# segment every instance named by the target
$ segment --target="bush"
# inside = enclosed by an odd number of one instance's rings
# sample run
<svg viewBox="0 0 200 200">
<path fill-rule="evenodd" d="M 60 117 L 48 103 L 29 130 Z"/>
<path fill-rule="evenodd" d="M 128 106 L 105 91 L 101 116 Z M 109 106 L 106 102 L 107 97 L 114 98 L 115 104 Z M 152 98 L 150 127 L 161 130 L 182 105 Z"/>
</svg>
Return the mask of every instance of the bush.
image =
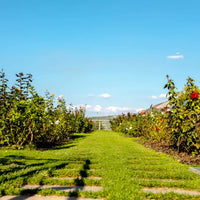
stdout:
<svg viewBox="0 0 200 200">
<path fill-rule="evenodd" d="M 111 122 L 111 126 L 112 130 L 122 132 L 125 134 L 135 136 L 141 136 L 151 140 L 155 142 L 161 142 L 169 145 L 181 152 L 181 151 L 189 153 L 198 154 L 200 150 L 200 101 L 199 97 L 200 91 L 199 87 L 195 86 L 193 79 L 189 78 L 182 92 L 177 92 L 174 82 L 167 76 L 168 83 L 163 87 L 168 89 L 168 107 L 164 108 L 160 111 L 152 108 L 146 112 L 142 112 L 138 114 L 130 114 L 124 115 L 119 116 L 112 121 Z M 169 107 L 171 108 L 169 111 Z"/>
<path fill-rule="evenodd" d="M 32 74 L 27 74 L 26 76 L 22 73 L 17 74 L 17 84 L 10 89 L 8 86 L 8 81 L 5 77 L 5 72 L 4 74 L 3 69 L 0 73 L 0 146 L 6 146 L 16 148 L 21 148 L 27 145 L 44 146 L 50 145 L 67 140 L 72 133 L 86 132 L 90 132 L 92 128 L 92 121 L 86 118 L 85 117 L 85 111 L 81 108 L 78 110 L 73 111 L 69 109 L 67 109 L 65 101 L 61 94 L 57 99 L 56 97 L 57 103 L 54 107 L 54 94 L 46 93 L 46 98 L 39 95 L 31 84 L 32 80 Z"/>
<path fill-rule="evenodd" d="M 183 91 L 179 92 L 175 91 L 175 85 L 173 81 L 167 76 L 169 82 L 165 86 L 168 90 L 169 104 L 172 105 L 172 109 L 168 116 L 168 122 L 170 129 L 170 133 L 172 136 L 172 141 L 173 145 L 177 147 L 179 151 L 194 152 L 198 153 L 200 149 L 200 101 L 198 97 L 200 90 L 194 83 L 194 79 L 188 78 Z"/>
</svg>

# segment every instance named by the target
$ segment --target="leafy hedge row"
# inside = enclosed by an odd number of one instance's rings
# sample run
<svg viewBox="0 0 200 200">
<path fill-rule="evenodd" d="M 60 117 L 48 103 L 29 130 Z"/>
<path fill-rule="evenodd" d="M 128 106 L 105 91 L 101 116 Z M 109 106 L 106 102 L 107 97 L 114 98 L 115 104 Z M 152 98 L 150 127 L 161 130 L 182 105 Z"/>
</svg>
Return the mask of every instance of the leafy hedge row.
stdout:
<svg viewBox="0 0 200 200">
<path fill-rule="evenodd" d="M 30 74 L 25 75 L 22 73 L 16 74 L 17 77 L 15 86 L 11 88 L 8 87 L 8 81 L 5 76 L 3 69 L 0 73 L 0 146 L 5 146 L 17 148 L 21 148 L 27 145 L 42 146 L 48 146 L 69 139 L 70 134 L 74 133 L 83 132 L 87 132 L 91 131 L 92 127 L 92 121 L 86 118 L 85 117 L 85 112 L 82 108 L 74 110 L 70 109 L 66 107 L 66 103 L 62 95 L 56 98 L 57 103 L 55 105 L 55 99 L 54 95 L 47 92 L 45 97 L 40 96 L 31 84 L 32 80 L 32 75 Z"/>
<path fill-rule="evenodd" d="M 128 113 L 127 115 L 123 115 L 119 116 L 112 121 L 111 122 L 112 129 L 116 131 L 122 132 L 129 135 L 136 136 L 142 136 L 155 142 L 160 142 L 166 144 L 176 149 L 180 152 L 182 151 L 190 153 L 198 154 L 200 151 L 200 99 L 199 97 L 200 91 L 199 87 L 194 84 L 194 80 L 189 77 L 182 92 L 178 92 L 173 81 L 167 76 L 168 81 L 164 88 L 168 89 L 167 98 L 168 96 L 168 106 L 159 111 L 154 108 L 150 108 L 147 112 L 143 111 L 137 115 Z"/>
</svg>

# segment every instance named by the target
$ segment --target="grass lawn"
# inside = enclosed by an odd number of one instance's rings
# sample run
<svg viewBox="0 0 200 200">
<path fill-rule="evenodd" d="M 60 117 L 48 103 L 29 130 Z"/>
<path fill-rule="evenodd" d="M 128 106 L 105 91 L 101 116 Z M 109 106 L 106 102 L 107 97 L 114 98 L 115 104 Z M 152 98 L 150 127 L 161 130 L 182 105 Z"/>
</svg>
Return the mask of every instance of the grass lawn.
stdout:
<svg viewBox="0 0 200 200">
<path fill-rule="evenodd" d="M 143 188 L 181 188 L 187 190 L 192 190 L 200 192 L 200 177 L 194 173 L 189 171 L 189 166 L 179 163 L 168 156 L 168 155 L 150 150 L 137 143 L 135 138 L 128 138 L 121 136 L 117 133 L 109 131 L 96 131 L 89 134 L 81 134 L 73 141 L 65 145 L 48 151 L 30 150 L 0 150 L 0 195 L 14 194 L 18 195 L 23 194 L 62 195 L 71 196 L 80 196 L 90 198 L 104 198 L 114 200 L 153 199 L 200 199 L 200 196 L 192 196 L 184 194 L 179 194 L 172 192 L 164 194 L 156 193 L 144 192 Z M 86 191 L 66 192 L 49 189 L 39 189 L 29 190 L 20 188 L 25 185 L 47 185 L 80 186 L 102 186 L 104 190 L 96 192 Z"/>
</svg>

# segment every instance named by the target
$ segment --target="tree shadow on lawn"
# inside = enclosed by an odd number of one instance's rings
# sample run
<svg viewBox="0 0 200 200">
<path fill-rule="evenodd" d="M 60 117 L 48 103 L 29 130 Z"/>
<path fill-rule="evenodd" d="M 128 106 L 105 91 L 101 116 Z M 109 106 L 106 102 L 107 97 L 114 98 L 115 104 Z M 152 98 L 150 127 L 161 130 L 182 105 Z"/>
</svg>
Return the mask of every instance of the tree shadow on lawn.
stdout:
<svg viewBox="0 0 200 200">
<path fill-rule="evenodd" d="M 81 170 L 79 171 L 80 177 L 77 177 L 74 181 L 75 186 L 85 186 L 84 179 L 84 178 L 88 177 L 87 169 L 88 171 L 90 168 L 91 161 L 88 158 L 87 160 L 83 160 L 85 161 L 83 165 Z M 17 196 L 10 199 L 11 200 L 23 200 L 27 199 L 32 196 L 38 194 L 38 193 L 41 189 L 42 188 L 39 188 L 35 189 L 25 189 L 20 192 L 20 195 L 23 195 L 21 196 Z M 79 190 L 81 189 L 77 187 L 74 191 L 68 192 L 68 196 L 67 199 L 71 199 L 75 200 L 78 199 L 79 195 Z M 32 175 L 37 171 L 39 170 L 37 169 L 38 170 L 33 170 L 20 176 L 20 177 L 24 177 Z M 61 169 L 64 167 L 65 167 L 66 163 L 65 164 L 61 164 L 54 167 L 54 169 Z M 62 187 L 54 190 L 61 190 L 62 192 Z M 42 168 L 43 171 L 46 168 Z M 51 161 L 54 162 L 54 159 Z M 46 169 L 49 168 L 48 166 Z M 14 155 L 10 156 L 13 157 L 13 156 Z M 20 158 L 22 158 L 21 155 Z M 53 171 L 53 168 L 51 168 L 52 169 Z M 24 157 L 23 158 L 24 160 Z M 42 163 L 41 164 L 42 166 Z"/>
<path fill-rule="evenodd" d="M 20 174 L 20 178 L 21 177 L 31 176 L 37 172 L 37 174 L 41 171 L 45 170 L 52 171 L 59 169 L 65 168 L 65 166 L 72 162 L 84 162 L 83 166 L 83 170 L 82 168 L 79 173 L 82 178 L 83 176 L 83 178 L 88 176 L 87 171 L 89 168 L 90 170 L 89 164 L 91 164 L 90 160 L 87 160 L 79 158 L 70 159 L 66 161 L 67 160 L 53 159 L 40 159 L 32 158 L 25 156 L 10 155 L 2 158 L 0 158 L 0 163 L 4 166 L 8 166 L 8 169 L 4 169 L 0 167 L 0 180 L 2 175 L 3 176 L 4 176 L 10 173 L 18 172 L 30 169 L 28 172 L 24 172 L 23 174 Z M 7 177 L 5 177 L 4 181 L 12 180 L 18 178 L 19 176 L 15 175 Z M 34 163 L 26 164 L 25 161 L 34 161 Z M 31 170 L 31 167 L 35 168 Z M 48 165 L 45 167 L 46 163 Z M 51 165 L 52 163 L 52 166 L 48 166 Z M 55 163 L 58 162 L 57 164 Z"/>
<path fill-rule="evenodd" d="M 69 142 L 71 143 L 67 143 L 67 144 L 62 146 L 58 146 L 52 149 L 53 150 L 57 150 L 68 149 L 73 147 L 77 145 L 73 144 L 69 144 L 74 142 Z"/>
<path fill-rule="evenodd" d="M 0 163 L 3 165 L 12 165 L 10 164 L 17 165 L 24 165 L 24 162 L 15 160 L 17 156 L 18 159 L 24 159 L 24 157 L 22 156 L 8 155 L 10 156 L 6 156 L 2 158 L 0 158 Z"/>
<path fill-rule="evenodd" d="M 8 200 L 24 200 L 30 198 L 32 196 L 37 195 L 40 190 L 41 192 L 41 189 L 24 189 L 26 190 L 22 190 L 20 194 L 21 195 L 23 196 L 18 196 L 14 197 L 11 199 Z M 66 195 L 66 200 L 74 200 L 78 199 L 79 195 L 79 190 L 75 191 L 74 191 L 66 193 L 67 197 Z M 47 197 L 48 199 L 48 196 Z"/>
<path fill-rule="evenodd" d="M 76 178 L 74 182 L 76 186 L 85 186 L 84 179 L 85 178 L 89 177 L 88 176 L 87 170 L 91 169 L 90 168 L 90 166 L 91 162 L 88 158 L 83 165 L 83 168 L 79 171 L 80 177 Z"/>
<path fill-rule="evenodd" d="M 36 174 L 40 173 L 40 171 L 48 170 L 50 172 L 51 170 L 51 172 L 55 170 L 64 168 L 65 166 L 69 164 L 69 162 L 64 161 L 56 159 L 45 159 L 39 160 L 41 159 L 36 159 L 24 156 L 10 155 L 9 156 L 5 156 L 5 157 L 0 159 L 0 162 L 4 164 L 2 165 L 8 167 L 8 169 L 4 169 L 0 167 L 0 182 L 3 183 L 3 182 L 6 183 L 7 181 L 14 180 L 20 177 L 23 178 L 24 176 L 24 183 L 22 184 L 26 184 L 26 180 L 28 177 L 32 177 L 35 173 Z M 25 162 L 24 161 L 22 162 L 21 160 L 30 160 L 35 162 L 30 164 L 25 164 Z M 39 162 L 37 161 L 43 161 L 41 162 L 37 163 Z M 52 167 L 51 165 L 52 163 Z"/>
<path fill-rule="evenodd" d="M 62 150 L 71 148 L 75 146 L 76 146 L 76 144 L 78 141 L 78 139 L 82 138 L 82 139 L 86 137 L 86 135 L 80 134 L 81 135 L 77 134 L 73 134 L 75 135 L 70 135 L 68 140 L 67 140 L 63 142 L 52 145 L 44 144 L 39 144 L 37 147 L 37 149 L 41 151 L 54 150 Z"/>
<path fill-rule="evenodd" d="M 70 139 L 75 140 L 75 139 L 84 138 L 88 135 L 85 134 L 72 134 L 71 136 L 70 134 Z"/>
<path fill-rule="evenodd" d="M 37 193 L 30 195 L 30 194 L 25 196 L 22 194 L 24 196 L 16 196 L 12 198 L 8 199 L 11 200 L 25 200 L 31 197 L 32 196 L 33 196 Z"/>
<path fill-rule="evenodd" d="M 76 146 L 75 143 L 79 141 L 77 140 L 81 138 L 83 139 L 88 135 L 84 134 L 86 135 L 82 134 L 78 135 L 80 134 L 73 134 L 75 135 L 70 135 L 70 139 L 66 144 L 59 146 L 54 147 L 52 150 L 66 149 Z"/>
</svg>

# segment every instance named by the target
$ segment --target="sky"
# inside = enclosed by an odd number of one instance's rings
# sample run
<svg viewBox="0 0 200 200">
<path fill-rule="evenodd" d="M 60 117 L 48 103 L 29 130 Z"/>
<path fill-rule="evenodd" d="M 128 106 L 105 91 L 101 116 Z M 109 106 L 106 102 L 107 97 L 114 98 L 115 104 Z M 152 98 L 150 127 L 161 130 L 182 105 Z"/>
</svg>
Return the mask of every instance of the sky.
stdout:
<svg viewBox="0 0 200 200">
<path fill-rule="evenodd" d="M 9 81 L 10 85 L 15 84 L 15 74 L 20 72 L 33 74 L 33 85 L 40 95 L 44 96 L 46 89 L 57 96 L 63 95 L 68 105 L 72 104 L 77 107 L 82 105 L 86 106 L 86 116 L 122 114 L 128 112 L 136 112 L 165 101 L 167 90 L 162 88 L 167 81 L 166 74 L 174 80 L 178 90 L 182 90 L 188 76 L 194 79 L 196 84 L 199 85 L 200 77 L 200 68 L 199 64 L 200 52 L 200 0 L 169 0 L 163 1 L 155 0 L 62 0 L 0 0 L 0 68 L 4 70 Z"/>
</svg>

